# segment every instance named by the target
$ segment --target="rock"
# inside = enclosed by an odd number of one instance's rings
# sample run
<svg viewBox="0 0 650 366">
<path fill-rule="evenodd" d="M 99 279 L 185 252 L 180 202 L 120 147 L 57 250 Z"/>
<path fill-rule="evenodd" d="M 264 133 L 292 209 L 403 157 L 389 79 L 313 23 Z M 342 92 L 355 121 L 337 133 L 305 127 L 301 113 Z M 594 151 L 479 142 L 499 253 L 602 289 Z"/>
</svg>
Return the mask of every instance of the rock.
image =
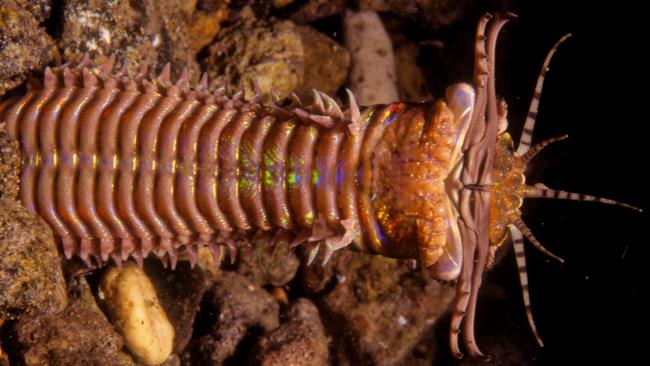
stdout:
<svg viewBox="0 0 650 366">
<path fill-rule="evenodd" d="M 318 309 L 308 299 L 298 299 L 286 313 L 286 322 L 276 329 L 263 336 L 254 349 L 249 360 L 249 364 L 254 365 L 274 366 L 293 365 L 324 365 L 328 363 L 328 348 L 329 340 L 326 335 L 318 313 Z"/>
<path fill-rule="evenodd" d="M 19 185 L 19 177 L 21 162 L 21 157 L 18 142 L 10 138 L 6 133 L 2 132 L 2 128 L 0 126 L 0 198 L 5 198 L 9 200 L 14 200 L 18 199 Z"/>
<path fill-rule="evenodd" d="M 231 29 L 210 46 L 210 55 L 204 62 L 204 68 L 211 78 L 211 87 L 224 84 L 235 85 L 244 84 L 247 99 L 254 95 L 254 81 L 258 82 L 262 93 L 267 97 L 272 89 L 280 99 L 284 99 L 294 90 L 301 98 L 310 98 L 312 87 L 330 94 L 334 94 L 346 79 L 349 62 L 348 52 L 328 37 L 307 27 L 295 25 L 292 21 L 281 21 L 268 26 L 261 24 L 252 26 L 245 24 L 237 28 Z"/>
<path fill-rule="evenodd" d="M 52 0 L 17 0 L 16 3 L 31 13 L 34 18 L 38 23 L 42 23 L 50 16 L 52 9 Z"/>
<path fill-rule="evenodd" d="M 229 271 L 223 271 L 213 287 L 205 296 L 197 321 L 205 329 L 193 339 L 182 357 L 183 364 L 192 365 L 221 365 L 226 359 L 234 354 L 238 345 L 244 337 L 256 334 L 255 328 L 265 333 L 277 328 L 279 321 L 279 306 L 273 297 L 265 291 L 255 285 L 243 276 Z"/>
<path fill-rule="evenodd" d="M 189 68 L 192 82 L 198 80 L 200 75 L 193 48 L 193 43 L 189 35 L 189 17 L 184 13 L 180 4 L 174 0 L 132 2 L 127 0 L 106 1 L 102 0 L 71 0 L 64 3 L 63 31 L 57 42 L 66 61 L 79 61 L 84 53 L 88 53 L 94 63 L 99 63 L 112 54 L 116 55 L 118 65 L 125 65 L 127 73 L 132 76 L 137 74 L 142 65 L 149 65 L 150 77 L 159 72 L 167 62 L 171 63 L 173 78 L 177 77 L 185 66 Z"/>
<path fill-rule="evenodd" d="M 445 312 L 454 296 L 454 288 L 449 285 L 444 285 L 432 279 L 425 269 L 412 269 L 410 261 L 393 259 L 342 250 L 333 255 L 331 262 L 321 269 L 312 266 L 307 268 L 304 275 L 308 290 L 316 293 L 317 301 L 325 326 L 334 339 L 336 348 L 340 352 L 336 356 L 337 362 L 348 361 L 353 364 L 388 365 L 398 363 L 409 355 L 414 347 L 431 329 L 433 325 Z"/>
<path fill-rule="evenodd" d="M 208 276 L 198 267 L 190 269 L 190 263 L 185 261 L 179 262 L 175 270 L 164 269 L 159 260 L 155 259 L 145 261 L 144 270 L 151 281 L 161 305 L 174 328 L 174 339 L 173 352 L 177 353 L 185 348 L 192 335 L 195 316 L 199 309 L 199 305 L 204 293 L 209 287 L 211 283 Z"/>
<path fill-rule="evenodd" d="M 15 326 L 17 338 L 25 365 L 47 365 L 51 366 L 78 365 L 103 365 L 130 366 L 135 365 L 130 357 L 120 351 L 122 347 L 122 340 L 97 306 L 86 282 L 83 278 L 70 281 L 68 294 L 70 301 L 64 312 L 58 315 L 51 316 L 29 317 L 21 317 Z"/>
<path fill-rule="evenodd" d="M 124 338 L 126 345 L 132 354 L 142 362 L 148 365 L 159 365 L 169 357 L 173 349 L 174 335 L 174 330 L 158 300 L 155 290 L 144 271 L 131 262 L 120 269 L 116 268 L 109 269 L 104 275 L 101 282 L 100 288 L 113 323 Z"/>
<path fill-rule="evenodd" d="M 346 7 L 346 0 L 309 0 L 303 4 L 294 12 L 289 17 L 294 21 L 300 23 L 305 23 L 312 22 L 319 19 L 335 15 L 344 11 Z"/>
<path fill-rule="evenodd" d="M 378 12 L 392 12 L 430 29 L 439 29 L 450 25 L 460 18 L 464 14 L 466 9 L 473 9 L 474 0 L 464 0 L 460 1 L 456 0 L 359 0 L 358 5 L 361 10 L 372 10 Z"/>
<path fill-rule="evenodd" d="M 59 258 L 50 228 L 41 219 L 29 212 L 17 202 L 4 197 L 0 197 L 0 319 L 11 319 L 24 314 L 31 316 L 42 314 L 55 314 L 63 310 L 67 303 L 66 290 Z"/>
<path fill-rule="evenodd" d="M 55 51 L 53 42 L 44 29 L 40 27 L 30 12 L 11 0 L 0 0 L 0 96 L 24 82 L 31 71 L 43 69 L 52 58 Z"/>
<path fill-rule="evenodd" d="M 228 19 L 229 11 L 226 3 L 222 2 L 218 8 L 212 11 L 197 10 L 192 13 L 189 25 L 189 34 L 192 39 L 192 48 L 195 54 L 198 52 L 213 41 L 214 37 L 221 31 L 221 23 Z"/>
<path fill-rule="evenodd" d="M 396 83 L 395 68 L 395 62 L 391 40 L 378 15 L 372 11 L 366 11 L 355 13 L 348 11 L 344 19 L 344 31 L 345 45 L 351 54 L 352 66 L 350 72 L 350 88 L 354 93 L 359 105 L 388 104 L 399 100 Z"/>
<path fill-rule="evenodd" d="M 279 242 L 275 244 L 271 244 L 268 239 L 260 239 L 253 243 L 249 253 L 240 256 L 240 262 L 237 269 L 238 273 L 244 275 L 256 285 L 259 286 L 269 285 L 276 286 L 282 286 L 293 279 L 300 265 L 299 259 L 293 253 L 293 251 L 286 242 Z"/>
</svg>

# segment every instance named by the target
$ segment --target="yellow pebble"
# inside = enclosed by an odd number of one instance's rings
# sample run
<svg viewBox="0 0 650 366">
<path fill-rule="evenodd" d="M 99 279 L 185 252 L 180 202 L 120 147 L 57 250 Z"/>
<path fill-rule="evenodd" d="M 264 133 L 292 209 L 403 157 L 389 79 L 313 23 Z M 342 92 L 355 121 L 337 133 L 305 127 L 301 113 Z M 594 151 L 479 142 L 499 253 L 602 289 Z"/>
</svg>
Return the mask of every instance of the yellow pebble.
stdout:
<svg viewBox="0 0 650 366">
<path fill-rule="evenodd" d="M 162 364 L 170 355 L 173 347 L 174 329 L 167 317 L 157 298 L 154 288 L 143 270 L 134 264 L 130 263 L 120 269 L 112 267 L 104 276 L 100 286 L 100 290 L 115 326 L 124 338 L 126 345 L 132 354 L 138 358 L 144 364 L 153 366 Z"/>
</svg>

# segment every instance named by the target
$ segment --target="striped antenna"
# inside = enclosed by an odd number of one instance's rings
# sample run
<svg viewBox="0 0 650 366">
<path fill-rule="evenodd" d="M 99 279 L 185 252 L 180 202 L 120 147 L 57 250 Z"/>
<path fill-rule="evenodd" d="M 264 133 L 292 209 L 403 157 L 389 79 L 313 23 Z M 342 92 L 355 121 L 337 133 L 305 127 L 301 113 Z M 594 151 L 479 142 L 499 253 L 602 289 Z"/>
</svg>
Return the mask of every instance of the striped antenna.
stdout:
<svg viewBox="0 0 650 366">
<path fill-rule="evenodd" d="M 528 114 L 525 122 L 516 155 L 521 156 L 530 149 L 532 140 L 532 135 L 534 128 L 538 111 L 539 103 L 546 73 L 552 57 L 561 43 L 571 36 L 571 34 L 567 34 L 558 40 L 548 53 L 546 57 L 538 77 L 532 99 L 530 105 Z"/>
<path fill-rule="evenodd" d="M 524 238 L 520 230 L 519 230 L 513 225 L 508 225 L 511 235 L 517 263 L 525 310 L 529 325 L 534 336 L 541 348 L 545 346 L 537 330 L 532 314 L 530 297 L 528 285 L 528 278 L 526 266 L 524 243 Z"/>
<path fill-rule="evenodd" d="M 550 138 L 539 143 L 535 145 L 521 156 L 521 160 L 523 164 L 527 164 L 542 150 L 547 146 L 555 142 L 561 141 L 568 138 L 568 135 L 564 135 L 558 137 Z"/>
<path fill-rule="evenodd" d="M 606 204 L 615 205 L 631 209 L 639 212 L 643 212 L 642 209 L 631 205 L 610 199 L 583 194 L 551 189 L 541 183 L 538 183 L 533 186 L 526 186 L 525 193 L 525 198 L 538 198 L 561 199 L 580 201 L 592 201 Z"/>
<path fill-rule="evenodd" d="M 517 218 L 509 222 L 513 226 L 517 228 L 533 246 L 541 252 L 550 257 L 560 262 L 560 263 L 564 263 L 564 259 L 554 254 L 544 247 L 535 237 L 530 229 L 526 225 L 520 217 L 515 217 Z"/>
</svg>

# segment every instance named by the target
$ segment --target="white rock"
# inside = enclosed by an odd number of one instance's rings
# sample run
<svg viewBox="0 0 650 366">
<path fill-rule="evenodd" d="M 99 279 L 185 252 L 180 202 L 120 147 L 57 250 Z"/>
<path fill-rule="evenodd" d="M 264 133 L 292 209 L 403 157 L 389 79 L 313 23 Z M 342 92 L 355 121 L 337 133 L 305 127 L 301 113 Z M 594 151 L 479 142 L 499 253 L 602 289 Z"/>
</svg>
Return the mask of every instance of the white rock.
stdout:
<svg viewBox="0 0 650 366">
<path fill-rule="evenodd" d="M 131 353 L 143 363 L 152 366 L 161 364 L 170 356 L 173 347 L 174 329 L 159 302 L 152 284 L 142 269 L 132 263 L 128 263 L 122 269 L 114 268 L 110 269 L 104 276 L 99 289 L 103 294 L 114 325 L 124 338 L 125 343 Z"/>
<path fill-rule="evenodd" d="M 344 35 L 345 45 L 351 54 L 350 89 L 354 92 L 359 105 L 388 104 L 398 100 L 398 93 L 396 85 L 395 60 L 392 43 L 377 13 L 373 11 L 363 11 L 355 13 L 348 10 L 344 20 Z"/>
</svg>

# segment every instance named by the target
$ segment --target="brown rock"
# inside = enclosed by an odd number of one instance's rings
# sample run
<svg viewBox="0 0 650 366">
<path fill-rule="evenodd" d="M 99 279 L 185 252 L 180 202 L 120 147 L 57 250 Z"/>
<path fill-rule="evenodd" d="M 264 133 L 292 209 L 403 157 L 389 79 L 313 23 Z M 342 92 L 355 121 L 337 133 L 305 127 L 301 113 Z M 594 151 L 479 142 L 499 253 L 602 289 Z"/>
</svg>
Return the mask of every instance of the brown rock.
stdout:
<svg viewBox="0 0 650 366">
<path fill-rule="evenodd" d="M 223 271 L 213 287 L 206 295 L 197 322 L 204 327 L 208 327 L 207 334 L 200 334 L 192 340 L 187 350 L 183 356 L 183 364 L 192 365 L 196 364 L 205 365 L 221 365 L 226 359 L 234 354 L 237 347 L 244 337 L 254 335 L 258 331 L 267 332 L 277 328 L 279 322 L 278 305 L 274 298 L 267 292 L 257 287 L 244 277 L 233 272 Z"/>
<path fill-rule="evenodd" d="M 21 354 L 26 365 L 47 365 L 51 366 L 62 365 L 109 365 L 122 366 L 135 365 L 130 357 L 119 351 L 122 347 L 122 340 L 96 305 L 85 279 L 70 280 L 69 291 L 70 303 L 63 313 L 54 316 L 22 317 L 15 326 L 18 342 L 21 346 Z"/>
<path fill-rule="evenodd" d="M 2 128 L 0 128 L 0 198 L 5 198 L 9 200 L 15 200 L 18 198 L 19 186 L 19 175 L 21 163 L 21 157 L 18 142 L 10 138 L 6 133 L 2 132 Z"/>
<path fill-rule="evenodd" d="M 51 231 L 47 225 L 41 219 L 29 212 L 18 203 L 4 197 L 0 197 L 0 319 L 9 319 L 25 314 L 32 316 L 42 314 L 54 314 L 63 310 L 67 304 L 66 291 L 60 261 Z"/>
<path fill-rule="evenodd" d="M 64 3 L 63 31 L 57 42 L 67 61 L 79 61 L 84 53 L 88 53 L 91 59 L 98 63 L 111 54 L 117 55 L 117 65 L 125 65 L 129 75 L 136 75 L 143 65 L 149 65 L 150 77 L 159 72 L 167 62 L 171 63 L 173 76 L 177 77 L 185 66 L 189 68 L 192 80 L 198 80 L 199 71 L 188 30 L 189 18 L 177 1 L 169 0 L 159 1 L 149 0 L 134 2 L 126 0 L 107 1 L 101 0 L 82 1 L 72 0 Z"/>
<path fill-rule="evenodd" d="M 346 79 L 349 65 L 349 56 L 346 50 L 328 37 L 307 27 L 295 25 L 292 21 L 281 21 L 268 26 L 262 23 L 253 26 L 245 25 L 229 30 L 210 46 L 210 55 L 204 62 L 204 67 L 212 79 L 211 86 L 217 86 L 226 83 L 234 85 L 244 84 L 247 99 L 254 95 L 254 81 L 257 81 L 263 94 L 268 96 L 272 89 L 280 99 L 286 98 L 294 90 L 301 98 L 310 98 L 312 87 L 330 94 L 334 94 Z"/>
<path fill-rule="evenodd" d="M 353 364 L 388 365 L 398 363 L 409 355 L 414 347 L 431 329 L 434 323 L 443 315 L 454 295 L 453 287 L 441 284 L 431 278 L 427 272 L 421 269 L 413 269 L 409 261 L 392 259 L 342 250 L 335 254 L 330 263 L 322 269 L 317 269 L 313 266 L 304 271 L 308 289 L 322 292 L 317 302 L 329 333 L 333 335 L 336 347 L 339 351 L 336 357 L 339 362 L 348 361 Z M 313 281 L 317 278 L 323 279 L 319 281 Z"/>
<path fill-rule="evenodd" d="M 270 285 L 277 286 L 282 286 L 293 279 L 300 265 L 299 259 L 293 253 L 293 251 L 286 242 L 279 242 L 273 245 L 269 243 L 270 239 L 260 239 L 253 243 L 249 253 L 240 256 L 241 259 L 238 267 L 237 272 L 245 276 L 258 286 Z"/>
<path fill-rule="evenodd" d="M 29 11 L 37 22 L 41 23 L 46 20 L 50 16 L 52 9 L 52 0 L 17 0 L 16 3 L 24 8 Z"/>
<path fill-rule="evenodd" d="M 307 23 L 326 17 L 332 16 L 340 13 L 344 11 L 346 6 L 346 0 L 309 0 L 303 4 L 290 16 L 293 21 L 300 23 Z"/>
<path fill-rule="evenodd" d="M 0 0 L 0 97 L 8 91 L 19 85 L 26 80 L 29 73 L 34 70 L 40 70 L 53 58 L 54 45 L 52 40 L 34 18 L 30 12 L 11 0 Z"/>
<path fill-rule="evenodd" d="M 325 334 L 317 309 L 313 303 L 306 299 L 298 299 L 286 313 L 287 321 L 276 329 L 262 337 L 250 357 L 249 364 L 254 365 L 274 366 L 295 365 L 325 365 L 328 361 L 328 348 L 329 340 Z"/>
</svg>

